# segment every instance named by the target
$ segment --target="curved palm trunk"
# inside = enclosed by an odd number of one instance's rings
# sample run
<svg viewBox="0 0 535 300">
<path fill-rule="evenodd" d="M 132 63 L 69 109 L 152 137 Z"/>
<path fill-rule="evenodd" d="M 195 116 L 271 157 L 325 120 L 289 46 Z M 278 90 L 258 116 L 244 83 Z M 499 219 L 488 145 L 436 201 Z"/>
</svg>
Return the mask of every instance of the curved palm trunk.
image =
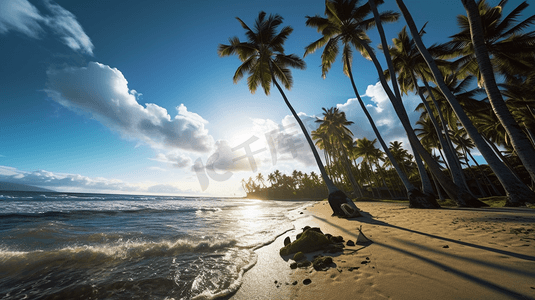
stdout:
<svg viewBox="0 0 535 300">
<path fill-rule="evenodd" d="M 481 167 L 477 161 L 472 155 L 470 150 L 467 147 L 466 150 L 467 153 L 474 162 L 478 168 L 479 172 L 480 172 L 487 182 L 491 187 L 494 193 L 494 195 L 501 195 L 501 194 L 493 183 L 484 172 L 483 172 Z M 487 185 L 486 183 L 485 185 Z"/>
<path fill-rule="evenodd" d="M 506 204 L 508 206 L 519 206 L 523 205 L 527 202 L 535 202 L 535 193 L 528 188 L 525 184 L 517 179 L 498 158 L 487 143 L 483 139 L 445 83 L 443 78 L 436 64 L 421 40 L 413 20 L 402 0 L 395 0 L 403 15 L 409 28 L 412 36 L 420 52 L 426 61 L 431 70 L 440 89 L 450 104 L 453 110 L 471 138 L 489 165 L 493 170 L 506 190 L 508 197 Z"/>
<path fill-rule="evenodd" d="M 342 152 L 342 157 L 343 161 L 342 164 L 343 164 L 347 174 L 350 182 L 353 189 L 354 196 L 362 195 L 362 192 L 355 178 L 351 169 L 351 165 L 349 161 L 347 152 L 344 145 L 340 141 L 340 145 Z"/>
<path fill-rule="evenodd" d="M 466 184 L 466 180 L 462 172 L 462 169 L 459 163 L 459 158 L 453 153 L 451 145 L 445 140 L 441 130 L 440 126 L 431 109 L 431 108 L 421 93 L 418 91 L 417 93 L 422 101 L 428 113 L 434 128 L 437 134 L 438 142 L 439 142 L 445 157 L 445 161 L 451 172 L 452 177 L 454 183 L 460 186 L 464 186 L 469 192 L 468 185 Z M 447 131 L 445 135 L 447 136 Z"/>
<path fill-rule="evenodd" d="M 410 141 L 412 142 L 416 152 L 414 153 L 419 153 L 448 195 L 461 207 L 478 207 L 487 206 L 486 204 L 476 199 L 473 195 L 457 185 L 449 178 L 442 173 L 440 167 L 429 153 L 422 146 L 410 124 L 410 121 L 406 112 L 400 100 L 396 97 L 388 86 L 380 64 L 371 48 L 365 42 L 360 44 L 366 49 L 376 68 L 380 81 L 392 104 Z"/>
<path fill-rule="evenodd" d="M 402 98 L 400 93 L 399 88 L 395 79 L 395 71 L 388 51 L 388 47 L 386 39 L 380 18 L 374 0 L 369 0 L 369 5 L 372 10 L 383 48 L 389 71 L 392 75 L 392 84 L 396 97 L 401 101 Z M 421 158 L 419 155 L 415 155 L 414 158 L 416 162 L 422 184 L 422 189 L 424 194 L 434 197 L 434 193 L 433 188 L 431 182 Z M 409 140 L 409 145 L 414 154 L 415 152 L 413 143 Z"/>
<path fill-rule="evenodd" d="M 443 135 L 441 127 L 436 119 L 432 110 L 428 103 L 417 87 L 416 92 L 419 96 L 424 106 L 428 113 L 430 119 L 437 134 L 438 139 L 446 158 L 447 163 L 450 169 L 454 183 L 467 189 L 467 191 L 470 191 L 466 182 L 466 180 L 462 172 L 462 168 L 459 162 L 458 158 L 454 153 L 451 145 L 451 141 L 449 140 L 446 127 L 444 127 L 445 134 L 446 140 Z M 413 81 L 416 82 L 414 78 L 413 77 Z"/>
<path fill-rule="evenodd" d="M 355 84 L 348 56 L 346 56 L 346 63 L 351 83 L 358 101 L 370 124 L 378 140 L 397 173 L 401 180 L 408 194 L 410 200 L 410 195 L 414 195 L 413 198 L 422 194 L 409 180 L 407 175 L 403 171 L 391 153 L 388 147 L 384 141 L 380 133 L 377 128 L 373 119 L 369 113 L 364 103 L 359 94 Z M 435 207 L 433 204 L 429 208 Z"/>
<path fill-rule="evenodd" d="M 535 181 L 535 150 L 531 143 L 518 124 L 508 109 L 497 86 L 492 65 L 489 56 L 488 51 L 485 44 L 483 30 L 478 8 L 474 0 L 461 0 L 466 10 L 469 22 L 471 37 L 480 72 L 484 81 L 484 86 L 494 112 L 505 129 L 511 140 L 511 143 L 522 163 L 530 175 L 532 181 Z"/>
<path fill-rule="evenodd" d="M 389 97 L 400 120 L 412 144 L 415 149 L 415 153 L 419 153 L 427 164 L 431 171 L 451 198 L 455 200 L 459 206 L 467 206 L 474 207 L 487 206 L 484 203 L 476 199 L 468 190 L 465 186 L 460 186 L 454 183 L 441 172 L 438 164 L 434 161 L 429 153 L 425 150 L 416 136 L 412 128 L 407 114 L 403 106 L 395 78 L 395 72 L 388 50 L 388 46 L 378 13 L 373 0 L 368 0 L 372 9 L 380 36 L 385 56 L 392 78 L 393 86 L 397 93 L 398 97 L 396 98 L 388 86 L 380 65 L 372 50 L 366 43 L 361 43 L 372 59 L 375 65 L 381 82 L 385 91 Z"/>
<path fill-rule="evenodd" d="M 328 189 L 329 195 L 340 191 L 329 178 L 318 153 L 311 138 L 310 137 L 303 123 L 297 114 L 288 100 L 283 90 L 278 83 L 275 78 L 272 68 L 271 64 L 269 64 L 270 71 L 273 83 L 274 83 L 281 94 L 286 104 L 290 110 L 292 114 L 298 123 L 312 151 L 317 164 L 323 179 Z M 354 216 L 361 216 L 358 213 Z"/>
</svg>

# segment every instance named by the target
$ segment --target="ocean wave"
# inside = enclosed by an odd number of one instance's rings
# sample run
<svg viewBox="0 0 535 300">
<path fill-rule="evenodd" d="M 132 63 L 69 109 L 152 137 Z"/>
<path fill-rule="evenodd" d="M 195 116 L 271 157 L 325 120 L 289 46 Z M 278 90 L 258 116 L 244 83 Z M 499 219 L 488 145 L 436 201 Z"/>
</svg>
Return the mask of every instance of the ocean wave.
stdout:
<svg viewBox="0 0 535 300">
<path fill-rule="evenodd" d="M 185 208 L 173 209 L 158 209 L 150 208 L 115 210 L 92 210 L 52 211 L 29 213 L 21 212 L 23 213 L 0 213 L 0 218 L 5 220 L 10 219 L 30 219 L 53 218 L 61 219 L 89 217 L 101 215 L 106 216 L 115 216 L 121 214 L 143 214 L 166 213 L 174 213 L 178 214 L 185 213 L 212 212 L 220 211 L 220 208 L 206 208 L 184 207 Z"/>
<path fill-rule="evenodd" d="M 181 239 L 176 241 L 144 242 L 139 242 L 131 241 L 92 246 L 90 245 L 65 247 L 60 249 L 52 250 L 14 251 L 6 249 L 0 249 L 0 274 L 4 273 L 21 272 L 25 269 L 29 269 L 45 267 L 53 267 L 78 268 L 91 267 L 100 264 L 108 264 L 112 265 L 123 261 L 159 257 L 173 257 L 185 253 L 200 253 L 204 252 L 208 253 L 232 247 L 236 245 L 236 241 L 232 240 L 217 240 L 195 241 Z"/>
</svg>

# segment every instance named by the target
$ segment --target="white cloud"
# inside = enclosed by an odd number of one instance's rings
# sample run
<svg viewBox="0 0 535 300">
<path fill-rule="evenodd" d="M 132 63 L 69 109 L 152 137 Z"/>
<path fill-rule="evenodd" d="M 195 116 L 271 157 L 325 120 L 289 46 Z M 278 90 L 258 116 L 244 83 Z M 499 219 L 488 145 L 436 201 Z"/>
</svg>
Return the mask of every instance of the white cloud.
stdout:
<svg viewBox="0 0 535 300">
<path fill-rule="evenodd" d="M 178 113 L 175 117 L 171 118 L 166 109 L 152 103 L 147 103 L 144 107 L 137 102 L 137 91 L 128 89 L 128 82 L 119 70 L 93 61 L 86 67 L 77 68 L 73 67 L 60 70 L 47 71 L 48 79 L 47 95 L 55 101 L 72 110 L 89 114 L 95 119 L 110 128 L 120 133 L 126 138 L 137 139 L 146 143 L 157 149 L 184 150 L 205 153 L 212 149 L 214 141 L 205 126 L 208 122 L 196 113 L 190 112 L 182 103 L 177 109 Z"/>
<path fill-rule="evenodd" d="M 366 97 L 370 99 L 373 104 L 366 104 L 367 108 L 377 127 L 380 133 L 387 145 L 392 141 L 401 141 L 406 149 L 408 149 L 408 140 L 405 131 L 398 118 L 393 107 L 380 82 L 373 85 L 369 85 L 366 90 L 365 94 L 360 97 L 367 101 Z M 355 123 L 349 127 L 356 138 L 366 137 L 371 140 L 375 139 L 376 137 L 369 123 L 356 98 L 351 98 L 345 103 L 336 105 L 340 110 L 345 112 L 348 120 Z M 415 94 L 403 97 L 404 105 L 413 126 L 419 117 L 419 113 L 414 111 L 414 108 L 420 103 L 420 99 Z M 380 147 L 379 142 L 375 146 Z"/>
<path fill-rule="evenodd" d="M 23 184 L 51 189 L 56 191 L 67 192 L 82 192 L 105 193 L 133 193 L 142 194 L 146 193 L 153 194 L 181 194 L 194 192 L 185 185 L 183 188 L 167 183 L 155 183 L 151 182 L 131 183 L 116 179 L 110 179 L 99 177 L 93 178 L 77 174 L 71 174 L 55 173 L 44 170 L 40 170 L 31 172 L 24 171 L 11 167 L 0 165 L 0 181 Z"/>
<path fill-rule="evenodd" d="M 46 18 L 46 23 L 56 34 L 60 36 L 63 43 L 72 49 L 78 51 L 82 51 L 92 55 L 94 47 L 89 37 L 85 33 L 82 27 L 78 22 L 73 14 L 56 4 L 48 1 L 46 1 L 47 8 L 52 12 L 52 16 Z"/>
<path fill-rule="evenodd" d="M 122 181 L 116 179 L 96 178 L 92 178 L 76 174 L 61 174 L 50 172 L 45 170 L 41 170 L 30 172 L 22 171 L 12 167 L 0 166 L 0 181 L 4 181 L 29 185 L 49 188 L 53 189 L 58 188 L 68 189 L 70 191 L 75 191 L 79 189 L 101 191 L 116 191 L 133 192 L 139 190 L 136 186 L 128 184 Z"/>
<path fill-rule="evenodd" d="M 43 31 L 40 22 L 44 22 L 45 18 L 41 15 L 37 8 L 26 0 L 4 0 L 0 2 L 0 33 L 4 34 L 12 30 L 16 30 L 33 38 L 38 38 Z"/>
<path fill-rule="evenodd" d="M 158 153 L 156 157 L 150 159 L 152 160 L 172 165 L 173 167 L 180 168 L 186 168 L 192 166 L 192 159 L 189 157 L 176 151 L 172 151 L 165 154 L 161 153 Z"/>
<path fill-rule="evenodd" d="M 90 39 L 86 34 L 74 15 L 57 4 L 48 1 L 44 1 L 45 6 L 49 11 L 51 15 L 43 15 L 36 7 L 26 0 L 2 0 L 0 3 L 0 34 L 5 34 L 11 31 L 18 31 L 32 38 L 40 38 L 46 31 L 42 25 L 44 25 L 54 33 L 59 36 L 63 43 L 75 51 L 81 51 L 93 56 L 93 51 L 94 47 Z"/>
</svg>

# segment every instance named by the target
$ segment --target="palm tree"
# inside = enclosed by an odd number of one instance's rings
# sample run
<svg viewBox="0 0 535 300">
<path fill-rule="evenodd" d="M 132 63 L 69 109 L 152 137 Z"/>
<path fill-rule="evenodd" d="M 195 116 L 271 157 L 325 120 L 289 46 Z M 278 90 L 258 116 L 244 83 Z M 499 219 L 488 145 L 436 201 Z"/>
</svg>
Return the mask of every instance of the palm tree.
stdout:
<svg viewBox="0 0 535 300">
<path fill-rule="evenodd" d="M 425 150 L 414 133 L 410 121 L 403 105 L 399 91 L 395 80 L 391 80 L 396 91 L 396 95 L 392 92 L 387 83 L 381 66 L 373 50 L 365 40 L 355 38 L 355 42 L 359 44 L 365 51 L 364 55 L 372 60 L 375 66 L 381 83 L 399 118 L 412 146 L 427 164 L 432 173 L 452 199 L 456 201 L 459 206 L 467 206 L 478 207 L 487 205 L 475 198 L 475 197 L 458 186 L 442 173 L 438 164 L 434 161 L 432 156 Z M 388 48 L 382 27 L 380 18 L 373 1 L 371 0 L 368 2 L 372 8 L 379 33 L 381 37 L 382 44 L 384 49 Z M 385 57 L 387 61 L 391 75 L 395 74 L 388 51 L 384 51 Z M 430 199 L 426 199 L 422 197 L 416 197 L 415 202 L 417 201 L 427 206 Z"/>
<path fill-rule="evenodd" d="M 412 90 L 419 96 L 426 110 L 430 122 L 437 134 L 438 141 L 449 165 L 452 176 L 455 183 L 469 191 L 462 169 L 459 159 L 454 153 L 454 149 L 448 134 L 443 134 L 449 130 L 436 100 L 432 93 L 430 93 L 430 88 L 428 83 L 429 71 L 424 59 L 422 57 L 413 41 L 406 32 L 406 26 L 402 30 L 393 41 L 393 46 L 388 48 L 395 71 L 396 70 L 398 82 L 401 88 L 401 92 L 405 94 Z M 432 99 L 439 117 L 441 124 L 438 123 L 432 110 L 421 91 L 418 83 L 418 79 L 422 80 L 428 91 Z"/>
<path fill-rule="evenodd" d="M 340 162 L 344 167 L 353 190 L 354 194 L 362 196 L 362 193 L 355 179 L 351 168 L 351 164 L 348 158 L 347 143 L 352 141 L 353 134 L 349 128 L 347 127 L 354 123 L 347 120 L 345 113 L 335 107 L 328 109 L 322 108 L 324 112 L 323 115 L 323 119 L 316 120 L 320 125 L 317 130 L 319 132 L 323 132 L 325 137 L 329 137 L 329 144 L 333 145 L 333 156 L 336 156 Z"/>
<path fill-rule="evenodd" d="M 398 141 L 391 141 L 390 144 L 389 149 L 394 157 L 395 161 L 397 161 L 403 169 L 406 174 L 410 176 L 414 167 L 413 156 L 407 150 L 402 147 L 402 142 Z M 385 162 L 386 167 L 387 166 L 391 165 L 391 162 L 389 160 Z"/>
<path fill-rule="evenodd" d="M 265 184 L 264 178 L 262 174 L 260 173 L 258 173 L 256 177 L 256 179 L 260 187 L 264 188 L 266 187 Z"/>
<path fill-rule="evenodd" d="M 375 25 L 375 20 L 367 17 L 370 13 L 370 6 L 366 4 L 358 7 L 358 0 L 326 0 L 325 4 L 326 8 L 325 12 L 326 18 L 321 17 L 317 15 L 312 17 L 307 16 L 306 25 L 317 29 L 323 36 L 319 39 L 306 47 L 304 56 L 312 53 L 320 48 L 324 47 L 322 55 L 322 75 L 324 79 L 334 62 L 339 51 L 339 44 L 343 44 L 342 59 L 344 72 L 350 79 L 354 91 L 358 101 L 383 149 L 388 157 L 392 162 L 406 189 L 411 203 L 411 207 L 421 207 L 432 208 L 439 207 L 433 196 L 425 195 L 412 184 L 394 159 L 389 150 L 359 94 L 355 84 L 351 68 L 353 46 L 361 53 L 365 53 L 365 47 L 370 41 L 365 31 Z M 381 20 L 387 22 L 392 22 L 397 20 L 399 14 L 391 12 L 387 12 L 380 15 Z"/>
<path fill-rule="evenodd" d="M 444 79 L 432 57 L 424 46 L 414 22 L 411 16 L 402 0 L 395 0 L 406 21 L 412 36 L 420 52 L 426 61 L 441 91 L 447 99 L 449 103 L 467 132 L 489 165 L 493 170 L 506 190 L 508 197 L 506 205 L 513 206 L 525 205 L 526 201 L 535 202 L 535 193 L 529 189 L 526 185 L 516 178 L 498 158 L 494 153 L 490 147 L 481 136 L 464 111 L 457 100 L 452 94 L 444 83 Z"/>
<path fill-rule="evenodd" d="M 381 150 L 374 146 L 378 139 L 374 139 L 372 142 L 365 137 L 355 140 L 356 145 L 353 149 L 355 156 L 363 159 L 362 163 L 363 169 L 368 172 L 367 176 L 373 193 L 373 186 L 371 186 L 373 176 L 375 185 L 379 185 L 379 181 L 373 169 L 374 165 L 377 172 L 380 172 L 379 165 L 378 161 L 381 160 L 384 154 Z"/>
<path fill-rule="evenodd" d="M 535 181 L 535 149 L 514 118 L 507 106 L 497 85 L 492 64 L 490 58 L 486 43 L 485 32 L 481 22 L 480 10 L 474 0 L 461 0 L 467 12 L 472 43 L 473 52 L 475 55 L 488 97 L 494 112 L 507 132 L 511 140 L 511 143 L 522 163 L 530 175 L 532 181 Z M 535 37 L 530 40 L 530 55 L 533 51 L 533 43 L 535 43 Z M 518 29 L 508 30 L 510 31 L 519 32 L 528 22 Z M 520 13 L 520 5 L 513 14 L 516 16 Z M 523 2 L 523 8 L 527 7 L 527 3 Z M 506 23 L 504 30 L 509 29 Z M 511 44 L 509 46 L 518 46 L 518 44 Z M 507 2 L 503 1 L 499 4 L 504 4 Z M 516 37 L 512 33 L 510 37 Z M 535 21 L 534 17 L 531 21 Z M 485 1 L 480 0 L 480 3 Z"/>
<path fill-rule="evenodd" d="M 312 151 L 330 195 L 340 191 L 328 177 L 319 155 L 303 123 L 288 100 L 283 90 L 278 81 L 279 79 L 286 89 L 290 89 L 293 83 L 293 79 L 289 67 L 301 69 L 305 69 L 305 62 L 294 54 L 288 55 L 284 53 L 284 43 L 293 30 L 290 26 L 283 27 L 277 34 L 278 27 L 282 24 L 283 18 L 277 14 L 266 17 L 266 13 L 262 11 L 259 14 L 253 29 L 249 28 L 240 18 L 236 18 L 246 32 L 247 42 L 241 42 L 237 36 L 229 39 L 229 45 L 220 44 L 218 48 L 218 53 L 221 57 L 233 55 L 237 55 L 242 62 L 236 71 L 233 79 L 236 84 L 247 73 L 249 76 L 247 81 L 250 92 L 254 93 L 259 85 L 261 85 L 266 95 L 269 95 L 270 89 L 272 83 L 276 86 L 295 119 L 298 123 Z"/>
<path fill-rule="evenodd" d="M 533 32 L 523 32 L 527 27 L 535 22 L 535 14 L 522 21 L 518 21 L 519 16 L 529 5 L 525 1 L 513 9 L 511 13 L 504 17 L 504 8 L 509 0 L 501 0 L 497 6 L 490 6 L 486 0 L 478 0 L 476 9 L 479 13 L 473 16 L 479 15 L 484 41 L 495 71 L 504 76 L 508 81 L 514 78 L 518 78 L 518 75 L 533 72 L 533 45 L 535 38 Z M 459 15 L 456 20 L 460 28 L 460 32 L 452 36 L 450 41 L 444 44 L 445 48 L 444 57 L 451 58 L 456 58 L 462 72 L 476 75 L 480 86 L 483 86 L 484 80 L 480 71 L 475 51 L 475 45 L 472 40 L 470 20 L 469 16 Z M 473 10 L 473 3 L 468 3 Z"/>
</svg>

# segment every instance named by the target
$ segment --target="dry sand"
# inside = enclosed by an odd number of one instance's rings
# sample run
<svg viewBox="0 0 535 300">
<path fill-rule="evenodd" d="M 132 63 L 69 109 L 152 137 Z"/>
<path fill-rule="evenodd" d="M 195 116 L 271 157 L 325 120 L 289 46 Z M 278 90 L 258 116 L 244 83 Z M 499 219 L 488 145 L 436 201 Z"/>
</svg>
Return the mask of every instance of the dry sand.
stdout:
<svg viewBox="0 0 535 300">
<path fill-rule="evenodd" d="M 331 210 L 327 202 L 322 201 L 304 211 L 305 217 L 295 221 L 295 230 L 282 235 L 273 243 L 257 250 L 258 262 L 252 269 L 245 273 L 242 286 L 231 299 L 392 299 L 535 299 L 535 210 L 526 208 L 504 208 L 470 209 L 447 208 L 436 210 L 409 209 L 407 204 L 388 203 L 356 202 L 357 206 L 363 211 L 364 217 L 349 220 L 331 217 Z M 333 256 L 334 264 L 326 271 L 316 271 L 311 267 L 293 270 L 289 267 L 291 260 L 285 260 L 279 254 L 284 238 L 288 236 L 293 240 L 305 225 L 313 227 L 320 227 L 323 232 L 343 236 L 345 240 L 356 241 L 359 226 L 372 243 L 365 245 L 347 246 L 342 254 L 323 254 Z M 322 252 L 307 254 L 309 259 Z M 311 284 L 303 284 L 304 279 L 311 279 Z"/>
</svg>

